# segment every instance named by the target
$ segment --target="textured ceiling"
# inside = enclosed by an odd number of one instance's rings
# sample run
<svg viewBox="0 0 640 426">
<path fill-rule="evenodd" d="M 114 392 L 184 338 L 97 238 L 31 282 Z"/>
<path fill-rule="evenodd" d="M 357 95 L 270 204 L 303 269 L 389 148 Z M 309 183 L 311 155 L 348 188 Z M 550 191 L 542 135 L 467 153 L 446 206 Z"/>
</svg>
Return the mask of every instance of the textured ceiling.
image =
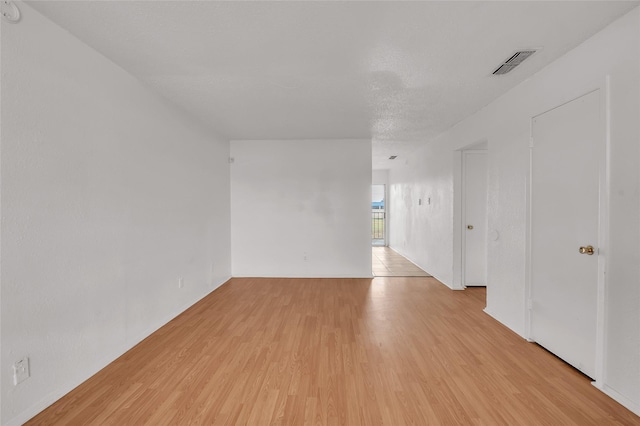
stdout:
<svg viewBox="0 0 640 426">
<path fill-rule="evenodd" d="M 467 117 L 637 5 L 637 1 L 436 2 L 265 2 L 163 1 L 29 1 L 32 6 L 147 84 L 231 139 L 296 139 L 371 138 L 374 142 L 374 168 L 387 168 L 390 154 L 407 155 L 418 141 L 427 140 Z M 512 73 L 498 78 L 490 74 L 499 64 L 519 48 L 543 48 Z"/>
</svg>

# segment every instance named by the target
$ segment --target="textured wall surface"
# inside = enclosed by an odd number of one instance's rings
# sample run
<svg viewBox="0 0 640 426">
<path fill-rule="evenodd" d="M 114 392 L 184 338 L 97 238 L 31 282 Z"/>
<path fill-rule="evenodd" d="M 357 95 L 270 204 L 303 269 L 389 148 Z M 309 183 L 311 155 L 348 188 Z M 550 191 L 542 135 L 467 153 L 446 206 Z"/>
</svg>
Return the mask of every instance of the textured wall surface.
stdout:
<svg viewBox="0 0 640 426">
<path fill-rule="evenodd" d="M 388 170 L 384 169 L 385 170 L 373 170 L 372 173 L 372 184 L 383 184 L 387 185 L 388 183 Z"/>
<path fill-rule="evenodd" d="M 453 157 L 449 148 L 443 145 L 429 145 L 419 149 L 411 158 L 390 170 L 389 177 L 389 209 L 393 212 L 389 225 L 390 231 L 389 246 L 395 250 L 450 287 L 452 281 L 453 225 L 453 190 L 452 167 Z"/>
<path fill-rule="evenodd" d="M 320 277 L 371 277 L 371 142 L 367 140 L 346 140 L 294 141 L 231 141 L 231 152 L 234 162 L 231 167 L 232 217 L 232 272 L 234 276 Z"/>
<path fill-rule="evenodd" d="M 526 298 L 525 291 L 527 192 L 529 153 L 530 121 L 532 117 L 596 89 L 606 90 L 606 79 L 610 78 L 610 143 L 609 172 L 610 220 L 607 227 L 610 239 L 607 255 L 606 300 L 606 333 L 604 389 L 628 407 L 640 412 L 640 179 L 640 99 L 640 9 L 631 12 L 492 103 L 418 150 L 407 162 L 390 169 L 391 208 L 395 213 L 391 225 L 391 245 L 448 285 L 453 286 L 455 267 L 451 243 L 455 237 L 454 212 L 455 151 L 478 141 L 487 140 L 489 152 L 488 230 L 499 232 L 499 239 L 488 241 L 488 273 L 487 312 L 521 335 L 525 335 Z M 417 206 L 416 198 L 432 196 L 432 206 Z"/>
<path fill-rule="evenodd" d="M 1 331 L 2 335 L 1 374 L 2 424 L 19 424 L 57 399 L 230 277 L 230 258 L 228 145 L 162 98 L 151 93 L 133 77 L 22 3 L 23 20 L 17 25 L 2 24 L 2 210 Z M 24 356 L 30 357 L 31 377 L 16 387 L 12 382 L 12 363 Z M 184 278 L 184 288 L 178 288 L 178 277 Z"/>
</svg>

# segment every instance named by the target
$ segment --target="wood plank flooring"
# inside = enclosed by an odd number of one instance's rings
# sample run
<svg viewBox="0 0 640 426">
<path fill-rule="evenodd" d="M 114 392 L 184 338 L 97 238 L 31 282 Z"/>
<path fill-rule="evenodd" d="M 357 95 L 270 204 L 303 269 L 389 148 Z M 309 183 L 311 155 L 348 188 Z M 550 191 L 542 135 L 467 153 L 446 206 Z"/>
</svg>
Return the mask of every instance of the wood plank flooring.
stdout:
<svg viewBox="0 0 640 426">
<path fill-rule="evenodd" d="M 585 377 L 535 344 L 528 343 L 483 313 L 485 289 L 475 288 L 453 292 L 432 278 L 377 278 L 369 279 L 232 279 L 29 422 L 34 425 L 177 425 L 200 424 L 235 425 L 607 425 L 640 425 L 640 419 L 593 387 Z"/>
<path fill-rule="evenodd" d="M 388 277 L 392 276 L 403 277 L 412 277 L 421 276 L 426 277 L 430 276 L 429 274 L 407 259 L 403 256 L 388 247 L 372 247 L 372 268 L 374 276 L 383 276 Z"/>
</svg>

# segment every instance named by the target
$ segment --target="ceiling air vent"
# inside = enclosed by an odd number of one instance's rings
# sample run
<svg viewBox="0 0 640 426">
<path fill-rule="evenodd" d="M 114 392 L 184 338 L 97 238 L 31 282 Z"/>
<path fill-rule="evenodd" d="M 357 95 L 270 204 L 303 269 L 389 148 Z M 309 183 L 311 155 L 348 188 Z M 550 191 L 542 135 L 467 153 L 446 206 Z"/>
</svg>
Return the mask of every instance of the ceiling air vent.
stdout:
<svg viewBox="0 0 640 426">
<path fill-rule="evenodd" d="M 393 160 L 397 158 L 397 155 L 393 155 L 388 158 L 391 160 Z"/>
<path fill-rule="evenodd" d="M 500 65 L 493 73 L 495 75 L 501 75 L 506 74 L 511 71 L 525 60 L 536 52 L 536 50 L 523 50 L 516 52 L 509 58 Z"/>
</svg>

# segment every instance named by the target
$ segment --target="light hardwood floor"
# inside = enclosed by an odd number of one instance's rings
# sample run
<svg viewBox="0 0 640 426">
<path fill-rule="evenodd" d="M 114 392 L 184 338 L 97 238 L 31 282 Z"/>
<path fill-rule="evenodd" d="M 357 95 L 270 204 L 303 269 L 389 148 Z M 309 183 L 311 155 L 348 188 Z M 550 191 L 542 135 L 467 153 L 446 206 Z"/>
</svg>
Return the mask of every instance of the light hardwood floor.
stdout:
<svg viewBox="0 0 640 426">
<path fill-rule="evenodd" d="M 392 276 L 404 276 L 408 277 L 417 276 L 422 276 L 426 277 L 430 276 L 429 274 L 404 257 L 388 247 L 378 246 L 380 247 L 372 247 L 372 268 L 374 276 L 383 276 L 387 277 Z"/>
<path fill-rule="evenodd" d="M 32 420 L 29 424 L 160 425 L 212 424 L 227 425 L 441 425 L 608 425 L 615 424 L 640 425 L 640 419 L 594 388 L 585 377 L 536 345 L 527 342 L 483 313 L 485 289 L 475 288 L 453 292 L 432 278 L 377 278 L 371 279 L 232 279 Z"/>
</svg>

